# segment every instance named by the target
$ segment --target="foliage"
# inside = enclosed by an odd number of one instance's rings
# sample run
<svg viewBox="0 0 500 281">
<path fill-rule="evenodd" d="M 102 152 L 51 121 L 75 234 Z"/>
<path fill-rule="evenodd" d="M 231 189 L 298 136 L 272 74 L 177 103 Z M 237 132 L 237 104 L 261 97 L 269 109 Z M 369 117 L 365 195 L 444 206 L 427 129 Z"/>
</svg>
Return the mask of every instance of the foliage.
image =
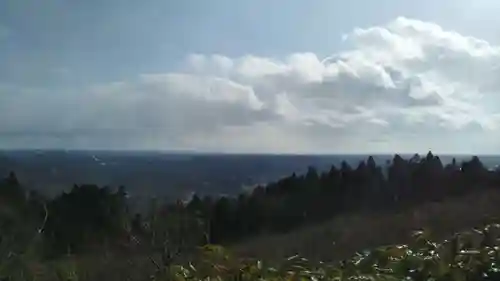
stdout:
<svg viewBox="0 0 500 281">
<path fill-rule="evenodd" d="M 29 220 L 38 227 L 45 214 L 41 205 L 47 206 L 49 215 L 43 233 L 47 254 L 54 256 L 71 253 L 76 254 L 93 248 L 110 250 L 130 243 L 130 233 L 141 241 L 142 247 L 161 248 L 167 239 L 170 247 L 189 241 L 183 248 L 209 243 L 229 245 L 247 238 L 269 233 L 289 232 L 306 224 L 318 223 L 342 215 L 362 210 L 377 211 L 408 207 L 430 201 L 436 201 L 486 188 L 497 188 L 500 184 L 500 171 L 488 171 L 476 156 L 460 165 L 455 161 L 444 167 L 438 157 L 429 152 L 425 157 L 416 156 L 406 160 L 396 154 L 388 167 L 377 166 L 373 157 L 361 162 L 355 169 L 344 162 L 338 167 L 332 166 L 330 170 L 321 173 L 311 166 L 303 176 L 295 174 L 264 186 L 258 186 L 250 193 L 243 193 L 236 197 L 199 197 L 195 194 L 189 202 L 160 203 L 146 215 L 130 213 L 128 201 L 124 187 L 117 190 L 90 184 L 76 185 L 71 190 L 51 199 L 40 199 L 31 203 L 26 197 L 26 189 L 19 182 L 13 172 L 0 187 L 0 223 L 10 223 Z"/>
<path fill-rule="evenodd" d="M 209 245 L 202 248 L 200 254 L 201 258 L 196 264 L 176 265 L 164 268 L 156 272 L 154 280 L 290 280 L 433 280 L 437 281 L 460 280 L 498 280 L 500 273 L 499 225 L 488 225 L 482 229 L 456 234 L 452 238 L 441 243 L 430 241 L 426 233 L 420 231 L 415 233 L 413 242 L 407 245 L 393 245 L 359 253 L 351 259 L 335 264 L 323 263 L 315 264 L 297 256 L 287 258 L 278 267 L 273 267 L 258 260 L 242 260 L 234 257 L 220 246 Z"/>
<path fill-rule="evenodd" d="M 145 281 L 149 277 L 153 280 L 173 280 L 177 281 L 192 280 L 302 280 L 430 280 L 438 281 L 485 280 L 498 280 L 500 276 L 500 225 L 488 225 L 484 228 L 456 234 L 449 239 L 439 243 L 430 240 L 427 233 L 421 231 L 415 232 L 413 241 L 406 245 L 392 245 L 358 253 L 352 258 L 335 264 L 331 263 L 313 263 L 298 256 L 293 256 L 285 259 L 276 267 L 258 260 L 239 259 L 220 246 L 212 245 L 207 245 L 199 249 L 198 258 L 194 261 L 181 265 L 172 265 L 159 267 L 149 276 L 147 272 L 143 272 Z M 53 280 L 86 280 L 84 271 L 79 273 L 74 263 L 61 263 L 56 269 Z M 11 280 L 34 280 L 34 273 L 25 268 L 18 268 L 15 275 L 10 275 Z M 6 265 L 4 260 L 0 265 L 0 274 L 5 271 Z"/>
<path fill-rule="evenodd" d="M 480 230 L 456 234 L 452 238 L 441 243 L 437 243 L 428 239 L 428 234 L 420 231 L 415 233 L 413 242 L 407 245 L 393 245 L 359 253 L 351 259 L 335 264 L 322 263 L 314 264 L 298 256 L 289 257 L 278 267 L 269 266 L 258 260 L 239 260 L 233 257 L 222 248 L 217 246 L 207 246 L 202 249 L 203 260 L 194 266 L 191 262 L 186 266 L 174 266 L 157 273 L 155 280 L 324 280 L 433 280 L 437 281 L 460 280 L 498 280 L 500 273 L 499 225 L 489 225 Z"/>
<path fill-rule="evenodd" d="M 460 164 L 454 160 L 444 167 L 439 157 L 430 152 L 424 157 L 416 155 L 409 159 L 396 155 L 386 167 L 376 165 L 373 156 L 362 162 L 355 168 L 344 162 L 338 167 L 332 166 L 330 170 L 321 173 L 313 167 L 309 167 L 306 175 L 293 175 L 263 186 L 258 186 L 250 193 L 243 193 L 236 198 L 223 197 L 200 200 L 196 195 L 187 205 L 187 209 L 199 212 L 209 223 L 210 243 L 226 244 L 264 233 L 273 233 L 288 232 L 308 224 L 321 222 L 343 214 L 361 211 L 376 212 L 409 207 L 431 201 L 438 201 L 483 189 L 500 187 L 500 171 L 489 171 L 476 156 Z"/>
<path fill-rule="evenodd" d="M 83 247 L 90 247 L 96 245 L 101 247 L 108 242 L 107 237 L 118 239 L 124 228 L 127 222 L 127 211 L 125 203 L 125 195 L 123 189 L 113 192 L 107 187 L 103 188 L 93 185 L 85 185 L 79 186 L 75 185 L 70 193 L 64 193 L 49 202 L 48 207 L 49 217 L 44 229 L 44 236 L 48 246 L 52 252 L 59 253 L 72 253 L 81 251 Z"/>
<path fill-rule="evenodd" d="M 438 157 L 429 152 L 425 157 L 415 156 L 407 161 L 397 154 L 385 170 L 370 157 L 353 169 L 346 163 L 321 173 L 311 166 L 305 175 L 292 175 L 270 184 L 257 187 L 250 193 L 243 193 L 236 197 L 199 197 L 195 194 L 190 201 L 152 205 L 149 213 L 135 215 L 129 210 L 125 188 L 113 189 L 89 184 L 79 185 L 55 198 L 48 199 L 26 189 L 13 173 L 0 183 L 0 281 L 4 276 L 14 280 L 130 280 L 236 280 L 491 280 L 500 278 L 498 270 L 500 260 L 497 225 L 490 225 L 483 229 L 455 235 L 452 239 L 440 243 L 432 242 L 426 232 L 416 232 L 412 244 L 388 246 L 361 253 L 339 264 L 312 262 L 298 256 L 291 257 L 278 264 L 268 264 L 265 260 L 244 259 L 231 253 L 220 245 L 227 246 L 247 238 L 271 232 L 288 232 L 306 224 L 317 223 L 337 216 L 362 210 L 375 211 L 406 208 L 429 201 L 437 201 L 486 188 L 498 188 L 500 184 L 500 171 L 488 171 L 476 156 L 467 162 L 443 165 Z"/>
</svg>

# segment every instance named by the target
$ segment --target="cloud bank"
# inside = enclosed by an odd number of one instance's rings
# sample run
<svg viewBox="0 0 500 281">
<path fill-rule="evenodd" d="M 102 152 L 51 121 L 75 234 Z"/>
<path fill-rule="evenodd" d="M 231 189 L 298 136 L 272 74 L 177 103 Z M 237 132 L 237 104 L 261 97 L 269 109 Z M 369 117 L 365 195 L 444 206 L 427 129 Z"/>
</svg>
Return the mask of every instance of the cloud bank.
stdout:
<svg viewBox="0 0 500 281">
<path fill-rule="evenodd" d="M 218 54 L 193 54 L 187 57 L 182 68 L 170 73 L 139 74 L 136 79 L 97 85 L 56 93 L 41 89 L 27 89 L 6 85 L 0 86 L 0 146 L 123 149 L 191 149 L 201 151 L 298 153 L 407 152 L 432 150 L 444 152 L 487 153 L 500 149 L 495 141 L 500 135 L 500 48 L 483 40 L 444 30 L 436 24 L 401 17 L 383 25 L 356 29 L 341 37 L 343 49 L 324 59 L 313 53 L 295 53 L 282 58 L 270 58 L 251 55 L 233 58 Z"/>
</svg>

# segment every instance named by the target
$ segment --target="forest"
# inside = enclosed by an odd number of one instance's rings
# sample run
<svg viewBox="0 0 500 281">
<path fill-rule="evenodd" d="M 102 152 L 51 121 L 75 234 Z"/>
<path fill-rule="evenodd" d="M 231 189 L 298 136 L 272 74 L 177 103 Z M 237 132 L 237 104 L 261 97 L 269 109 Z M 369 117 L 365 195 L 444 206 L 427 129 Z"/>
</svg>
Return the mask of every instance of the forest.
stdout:
<svg viewBox="0 0 500 281">
<path fill-rule="evenodd" d="M 147 212 L 137 213 L 131 208 L 125 187 L 102 187 L 90 184 L 74 185 L 71 190 L 52 198 L 48 198 L 24 185 L 13 170 L 0 184 L 0 265 L 16 255 L 48 263 L 70 257 L 106 256 L 135 257 L 145 257 L 155 269 L 177 263 L 184 263 L 198 258 L 200 248 L 209 245 L 221 245 L 227 247 L 255 237 L 289 232 L 348 214 L 360 212 L 389 213 L 419 205 L 428 202 L 439 202 L 483 190 L 500 188 L 500 171 L 486 169 L 477 156 L 458 164 L 455 160 L 444 166 L 439 158 L 430 152 L 424 156 L 415 155 L 407 160 L 396 154 L 385 170 L 370 157 L 353 168 L 344 161 L 339 167 L 333 166 L 327 171 L 321 172 L 310 166 L 304 175 L 294 174 L 263 186 L 258 186 L 235 197 L 192 196 L 191 200 L 169 203 L 152 200 Z M 2 270 L 9 267 L 0 267 L 0 274 L 5 274 Z"/>
</svg>

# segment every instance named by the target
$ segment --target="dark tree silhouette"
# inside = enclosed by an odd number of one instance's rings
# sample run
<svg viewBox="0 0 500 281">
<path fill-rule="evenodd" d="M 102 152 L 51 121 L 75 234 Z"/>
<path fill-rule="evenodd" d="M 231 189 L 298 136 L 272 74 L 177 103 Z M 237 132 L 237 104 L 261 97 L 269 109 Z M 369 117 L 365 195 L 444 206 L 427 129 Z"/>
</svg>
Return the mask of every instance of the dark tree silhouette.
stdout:
<svg viewBox="0 0 500 281">
<path fill-rule="evenodd" d="M 130 242 L 132 238 L 141 241 L 143 248 L 160 249 L 188 249 L 187 244 L 196 245 L 207 243 L 232 243 L 248 237 L 270 233 L 287 232 L 304 225 L 324 221 L 346 213 L 363 211 L 382 212 L 409 207 L 429 201 L 439 201 L 452 196 L 459 196 L 481 189 L 500 187 L 500 170 L 490 171 L 483 165 L 478 157 L 458 164 L 455 159 L 445 167 L 440 158 L 430 152 L 422 158 L 418 153 L 408 158 L 396 155 L 383 166 L 378 166 L 372 156 L 352 167 L 344 160 L 339 167 L 333 166 L 327 171 L 320 171 L 310 166 L 304 175 L 294 174 L 263 186 L 257 186 L 250 192 L 246 192 L 234 197 L 199 197 L 195 193 L 188 202 L 165 203 L 152 208 L 148 214 L 131 214 L 127 202 L 127 193 L 123 186 L 114 191 L 108 187 L 100 187 L 93 185 L 76 185 L 69 191 L 49 200 L 35 193 L 26 191 L 13 172 L 0 182 L 0 231 L 3 236 L 15 225 L 19 226 L 26 222 L 39 227 L 43 224 L 43 239 L 49 254 L 58 255 L 68 253 L 76 253 L 92 249 L 114 249 L 114 245 Z"/>
<path fill-rule="evenodd" d="M 264 186 L 257 186 L 252 193 L 233 198 L 222 197 L 203 204 L 203 211 L 207 213 L 211 223 L 211 242 L 215 243 L 236 241 L 246 236 L 269 232 L 286 232 L 305 224 L 323 221 L 347 212 L 354 212 L 362 210 L 381 211 L 397 208 L 405 208 L 428 201 L 438 201 L 451 196 L 456 196 L 482 188 L 492 188 L 500 185 L 500 172 L 488 171 L 477 156 L 458 165 L 455 159 L 445 167 L 438 156 L 429 151 L 425 157 L 416 154 L 407 159 L 397 154 L 387 164 L 387 173 L 385 177 L 383 168 L 377 165 L 373 157 L 363 161 L 354 169 L 344 160 L 338 168 L 333 165 L 329 171 L 320 173 L 313 167 L 309 167 L 305 175 L 299 176 L 295 174 Z M 187 205 L 201 205 L 198 198 L 193 198 L 193 202 Z M 201 210 L 199 206 L 196 210 Z"/>
</svg>

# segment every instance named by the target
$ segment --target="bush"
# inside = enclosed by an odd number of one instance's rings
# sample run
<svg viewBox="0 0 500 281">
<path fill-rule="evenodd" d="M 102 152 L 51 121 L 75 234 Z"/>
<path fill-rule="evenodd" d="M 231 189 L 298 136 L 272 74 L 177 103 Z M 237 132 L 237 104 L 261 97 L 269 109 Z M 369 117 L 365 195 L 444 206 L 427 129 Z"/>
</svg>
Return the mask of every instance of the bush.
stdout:
<svg viewBox="0 0 500 281">
<path fill-rule="evenodd" d="M 149 256 L 150 264 L 154 265 L 153 269 L 138 268 L 133 270 L 134 277 L 123 272 L 115 272 L 109 265 L 85 269 L 85 265 L 77 258 L 62 260 L 56 263 L 48 262 L 42 265 L 38 264 L 38 269 L 42 268 L 46 275 L 40 277 L 34 270 L 31 261 L 21 260 L 22 256 L 5 257 L 1 260 L 0 269 L 2 280 L 96 280 L 97 272 L 105 272 L 106 280 L 154 280 L 158 281 L 213 280 L 223 281 L 228 280 L 278 280 L 416 280 L 452 281 L 459 280 L 500 280 L 500 252 L 499 243 L 500 225 L 489 225 L 483 228 L 456 234 L 449 239 L 439 243 L 430 240 L 428 233 L 418 231 L 414 233 L 412 242 L 408 244 L 386 246 L 359 253 L 347 260 L 336 263 L 314 263 L 298 256 L 292 256 L 275 265 L 254 259 L 244 259 L 236 257 L 221 246 L 209 245 L 199 248 L 199 254 L 190 261 L 183 264 L 171 265 Z"/>
<path fill-rule="evenodd" d="M 500 280 L 500 270 L 499 225 L 488 225 L 482 229 L 456 234 L 452 238 L 441 243 L 437 243 L 428 239 L 428 233 L 422 232 L 415 232 L 413 242 L 407 245 L 395 245 L 383 247 L 360 253 L 348 260 L 335 264 L 320 263 L 314 264 L 303 258 L 296 256 L 285 259 L 278 267 L 273 267 L 258 260 L 240 260 L 233 257 L 221 247 L 215 246 L 207 246 L 203 248 L 201 253 L 202 259 L 196 264 L 190 263 L 186 266 L 177 265 L 158 271 L 155 280 L 433 280 L 437 281 L 460 280 Z"/>
</svg>

